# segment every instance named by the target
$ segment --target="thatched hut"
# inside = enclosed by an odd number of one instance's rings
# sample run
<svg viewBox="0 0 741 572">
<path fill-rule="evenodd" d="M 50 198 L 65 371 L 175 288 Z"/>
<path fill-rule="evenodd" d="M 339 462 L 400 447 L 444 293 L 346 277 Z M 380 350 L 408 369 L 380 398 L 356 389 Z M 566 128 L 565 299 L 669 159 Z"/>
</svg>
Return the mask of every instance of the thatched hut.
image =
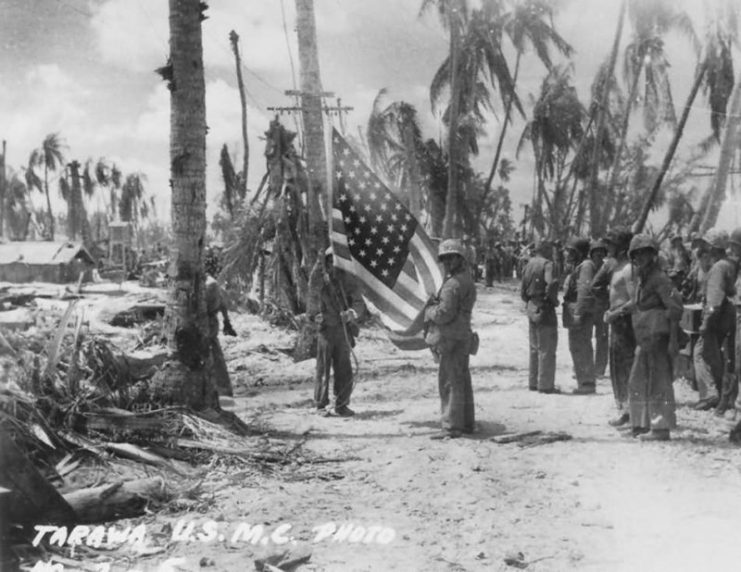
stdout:
<svg viewBox="0 0 741 572">
<path fill-rule="evenodd" d="M 81 244 L 69 242 L 11 242 L 0 245 L 0 281 L 16 283 L 41 282 L 56 283 L 68 283 L 77 281 L 82 272 L 84 281 L 90 281 L 92 277 L 92 271 L 95 265 L 93 257 Z"/>
</svg>

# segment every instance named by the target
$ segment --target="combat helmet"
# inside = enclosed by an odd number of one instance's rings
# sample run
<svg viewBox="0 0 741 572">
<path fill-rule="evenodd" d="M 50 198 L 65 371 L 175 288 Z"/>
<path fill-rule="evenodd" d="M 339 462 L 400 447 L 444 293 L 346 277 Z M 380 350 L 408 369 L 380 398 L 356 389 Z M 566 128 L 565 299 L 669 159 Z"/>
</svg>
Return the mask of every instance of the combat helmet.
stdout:
<svg viewBox="0 0 741 572">
<path fill-rule="evenodd" d="M 738 227 L 731 232 L 729 239 L 729 243 L 741 247 L 741 227 Z"/>
<path fill-rule="evenodd" d="M 647 234 L 637 234 L 631 239 L 628 251 L 629 256 L 634 256 L 639 250 L 649 249 L 654 251 L 654 253 L 658 253 L 658 247 L 654 238 Z"/>
<path fill-rule="evenodd" d="M 594 250 L 597 250 L 602 249 L 606 251 L 607 247 L 605 243 L 602 239 L 598 239 L 596 240 L 592 240 L 590 243 L 589 251 L 590 255 Z"/>
<path fill-rule="evenodd" d="M 461 239 L 455 238 L 449 238 L 451 239 L 446 239 L 441 242 L 438 249 L 438 260 L 445 256 L 456 254 L 460 256 L 465 260 L 467 256 L 467 250 Z"/>
<path fill-rule="evenodd" d="M 614 228 L 616 229 L 611 229 L 603 239 L 603 241 L 613 244 L 618 252 L 624 252 L 628 250 L 630 245 L 631 239 L 633 238 L 633 234 L 628 228 Z"/>
<path fill-rule="evenodd" d="M 729 237 L 726 231 L 718 229 L 711 229 L 705 233 L 705 234 L 702 238 L 703 241 L 708 244 L 712 249 L 724 250 L 728 247 Z"/>
<path fill-rule="evenodd" d="M 572 237 L 567 243 L 565 248 L 576 251 L 583 259 L 589 255 L 590 247 L 590 243 L 588 239 L 579 237 Z"/>
</svg>

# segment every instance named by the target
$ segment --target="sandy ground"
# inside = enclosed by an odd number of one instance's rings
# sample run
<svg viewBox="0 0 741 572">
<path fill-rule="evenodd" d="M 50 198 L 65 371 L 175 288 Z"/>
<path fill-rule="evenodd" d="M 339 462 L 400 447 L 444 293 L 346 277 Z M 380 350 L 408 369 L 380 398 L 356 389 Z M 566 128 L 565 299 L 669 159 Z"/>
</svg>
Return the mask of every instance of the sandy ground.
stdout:
<svg viewBox="0 0 741 572">
<path fill-rule="evenodd" d="M 471 437 L 441 442 L 428 439 L 440 427 L 436 367 L 429 352 L 400 353 L 375 329 L 363 330 L 356 350 L 360 366 L 352 402 L 355 418 L 322 417 L 312 409 L 312 360 L 294 365 L 279 348 L 290 346 L 290 334 L 276 331 L 249 315 L 233 317 L 240 339 L 222 339 L 237 395 L 230 407 L 269 438 L 329 459 L 300 478 L 284 478 L 279 474 L 259 476 L 227 467 L 215 467 L 203 483 L 213 497 L 205 512 L 158 514 L 143 520 L 155 539 L 165 539 L 180 518 L 199 526 L 214 519 L 219 533 L 214 540 L 169 542 L 165 554 L 132 560 L 130 570 L 252 570 L 255 557 L 289 548 L 295 552 L 311 551 L 311 559 L 298 570 L 363 571 L 476 571 L 528 569 L 534 571 L 666 571 L 731 570 L 741 566 L 736 540 L 741 519 L 740 450 L 726 443 L 729 421 L 689 408 L 696 396 L 683 381 L 676 382 L 679 428 L 669 443 L 640 443 L 606 424 L 615 414 L 609 379 L 599 379 L 596 396 L 543 395 L 527 391 L 527 321 L 513 284 L 480 290 L 473 323 L 481 336 L 481 350 L 471 359 L 478 431 Z M 491 436 L 535 429 L 568 432 L 573 440 L 529 447 L 491 442 Z M 567 392 L 575 386 L 564 330 L 559 331 L 557 385 Z M 264 526 L 264 540 L 255 544 L 243 538 L 230 542 L 238 525 Z M 514 566 L 504 562 L 521 552 Z"/>
</svg>

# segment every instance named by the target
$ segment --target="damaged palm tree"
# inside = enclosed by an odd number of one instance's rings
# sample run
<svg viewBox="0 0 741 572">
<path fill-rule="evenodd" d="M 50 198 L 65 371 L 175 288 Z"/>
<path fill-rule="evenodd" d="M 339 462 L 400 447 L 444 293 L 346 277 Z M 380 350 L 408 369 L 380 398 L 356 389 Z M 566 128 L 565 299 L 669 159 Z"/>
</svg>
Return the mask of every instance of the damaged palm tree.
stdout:
<svg viewBox="0 0 741 572">
<path fill-rule="evenodd" d="M 172 106 L 170 148 L 172 200 L 172 227 L 174 242 L 169 272 L 172 282 L 171 293 L 165 312 L 165 334 L 172 358 L 152 380 L 152 399 L 157 402 L 182 404 L 198 410 L 218 407 L 218 396 L 211 379 L 211 361 L 205 293 L 205 273 L 203 264 L 206 224 L 205 150 L 206 144 L 205 89 L 201 23 L 206 5 L 196 0 L 169 0 L 170 44 L 169 85 Z"/>
<path fill-rule="evenodd" d="M 265 153 L 268 169 L 265 186 L 258 190 L 251 203 L 243 212 L 238 223 L 238 235 L 226 250 L 222 277 L 231 282 L 238 280 L 250 287 L 256 274 L 262 309 L 274 322 L 298 326 L 294 317 L 305 312 L 310 265 L 308 247 L 309 241 L 309 225 L 306 198 L 309 182 L 293 143 L 296 134 L 288 130 L 275 118 L 266 134 L 266 148 Z M 298 338 L 295 359 L 306 359 L 309 355 L 315 334 L 310 327 L 300 326 L 301 332 Z"/>
</svg>

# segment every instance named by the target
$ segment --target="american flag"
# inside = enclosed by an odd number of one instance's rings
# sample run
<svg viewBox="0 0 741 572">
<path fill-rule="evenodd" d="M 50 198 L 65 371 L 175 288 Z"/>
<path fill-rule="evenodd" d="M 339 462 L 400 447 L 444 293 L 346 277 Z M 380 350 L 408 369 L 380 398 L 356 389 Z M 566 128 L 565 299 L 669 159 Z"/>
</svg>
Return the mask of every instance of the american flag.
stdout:
<svg viewBox="0 0 741 572">
<path fill-rule="evenodd" d="M 422 349 L 426 348 L 421 335 L 423 311 L 429 296 L 437 293 L 443 281 L 443 275 L 437 262 L 436 249 L 420 225 L 400 200 L 385 186 L 337 131 L 333 130 L 333 160 L 335 179 L 330 222 L 330 237 L 334 253 L 334 265 L 354 275 L 363 284 L 363 297 L 379 310 L 384 325 L 388 328 L 391 341 L 402 349 Z"/>
</svg>

